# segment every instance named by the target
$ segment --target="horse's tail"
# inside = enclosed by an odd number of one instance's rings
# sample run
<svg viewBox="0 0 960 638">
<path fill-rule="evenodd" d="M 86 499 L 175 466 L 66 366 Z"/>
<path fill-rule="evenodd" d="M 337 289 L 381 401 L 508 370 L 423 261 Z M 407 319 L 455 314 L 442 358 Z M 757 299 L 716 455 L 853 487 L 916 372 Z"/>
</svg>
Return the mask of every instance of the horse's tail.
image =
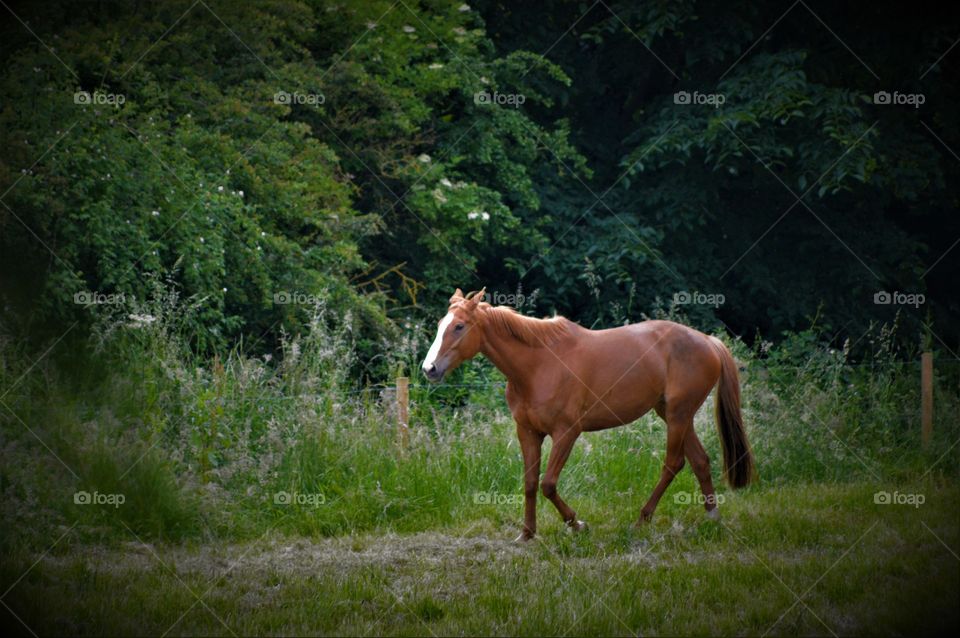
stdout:
<svg viewBox="0 0 960 638">
<path fill-rule="evenodd" d="M 714 337 L 710 337 L 721 359 L 721 371 L 718 384 L 715 415 L 724 458 L 724 476 L 731 487 L 740 488 L 750 483 L 754 478 L 754 461 L 743 423 L 740 404 L 740 387 L 737 366 L 729 350 L 723 342 Z"/>
</svg>

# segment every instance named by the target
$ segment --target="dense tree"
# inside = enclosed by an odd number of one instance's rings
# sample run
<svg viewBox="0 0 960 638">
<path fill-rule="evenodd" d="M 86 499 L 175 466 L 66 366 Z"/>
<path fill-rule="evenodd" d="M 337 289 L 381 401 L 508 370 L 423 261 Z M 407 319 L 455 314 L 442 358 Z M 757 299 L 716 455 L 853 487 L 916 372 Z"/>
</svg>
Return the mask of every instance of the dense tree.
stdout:
<svg viewBox="0 0 960 638">
<path fill-rule="evenodd" d="M 683 307 L 700 324 L 720 321 L 745 336 L 804 328 L 814 315 L 854 339 L 872 319 L 891 320 L 896 308 L 872 303 L 881 290 L 925 293 L 927 304 L 904 311 L 915 325 L 929 312 L 937 336 L 954 348 L 960 304 L 951 293 L 958 273 L 957 162 L 956 82 L 947 71 L 957 64 L 954 16 L 890 4 L 870 12 L 818 2 L 760 6 L 754 3 L 452 2 L 74 2 L 11 4 L 18 19 L 4 26 L 0 165 L 1 293 L 11 322 L 31 333 L 87 321 L 93 313 L 73 296 L 84 291 L 144 298 L 158 276 L 171 281 L 197 306 L 193 327 L 196 347 L 208 351 L 248 338 L 271 343 L 282 329 L 294 330 L 311 316 L 310 303 L 284 303 L 290 295 L 323 301 L 353 319 L 368 351 L 404 316 L 434 313 L 454 286 L 536 294 L 530 312 L 562 311 L 588 325 L 608 325 L 668 306 L 681 291 L 722 294 L 726 304 Z M 922 96 L 923 104 L 875 104 L 877 91 Z"/>
</svg>

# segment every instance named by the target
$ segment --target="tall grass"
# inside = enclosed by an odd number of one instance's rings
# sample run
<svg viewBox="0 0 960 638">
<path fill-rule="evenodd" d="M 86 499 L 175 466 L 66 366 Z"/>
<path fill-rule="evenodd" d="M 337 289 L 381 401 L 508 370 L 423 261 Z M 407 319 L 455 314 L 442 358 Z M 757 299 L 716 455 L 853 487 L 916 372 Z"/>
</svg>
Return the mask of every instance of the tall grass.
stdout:
<svg viewBox="0 0 960 638">
<path fill-rule="evenodd" d="M 350 321 L 319 305 L 305 334 L 285 335 L 279 353 L 255 353 L 253 343 L 205 361 L 194 356 L 185 318 L 199 307 L 159 286 L 157 296 L 132 311 L 104 316 L 84 360 L 87 373 L 76 378 L 62 378 L 44 361 L 28 371 L 30 358 L 10 340 L 3 341 L 2 387 L 15 387 L 0 408 L 0 487 L 3 493 L 4 547 L 34 544 L 37 529 L 76 524 L 82 536 L 107 540 L 136 534 L 146 538 L 253 538 L 275 529 L 303 534 L 334 535 L 363 530 L 411 531 L 482 519 L 518 521 L 521 466 L 513 425 L 503 399 L 503 378 L 483 360 L 467 364 L 448 384 L 427 387 L 414 381 L 411 411 L 412 437 L 404 454 L 397 447 L 393 397 L 389 388 L 353 386 L 351 372 L 357 365 Z M 919 371 L 912 354 L 894 351 L 892 329 L 878 326 L 867 338 L 874 342 L 853 366 L 848 348 L 830 349 L 816 329 L 788 337 L 780 346 L 731 344 L 742 367 L 744 414 L 763 486 L 861 480 L 882 484 L 929 476 L 957 476 L 957 450 L 948 448 L 960 433 L 955 362 L 941 362 L 937 391 L 936 442 L 927 454 L 919 448 Z M 640 507 L 659 476 L 665 437 L 663 423 L 650 414 L 631 426 L 583 436 L 561 478 L 561 491 L 585 513 Z M 414 369 L 431 335 L 424 326 L 407 325 L 401 343 L 384 343 L 382 360 L 373 363 L 383 374 Z M 696 417 L 696 427 L 717 469 L 720 457 L 711 397 Z M 669 494 L 697 492 L 692 474 L 684 470 L 660 506 L 665 515 L 684 506 Z M 117 507 L 75 504 L 76 492 L 125 495 Z"/>
</svg>

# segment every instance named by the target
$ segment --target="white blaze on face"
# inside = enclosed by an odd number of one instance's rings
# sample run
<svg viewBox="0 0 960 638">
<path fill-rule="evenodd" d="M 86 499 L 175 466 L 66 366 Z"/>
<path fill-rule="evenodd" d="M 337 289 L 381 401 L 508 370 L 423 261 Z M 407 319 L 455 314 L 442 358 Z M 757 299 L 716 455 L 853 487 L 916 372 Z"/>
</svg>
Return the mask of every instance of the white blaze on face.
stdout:
<svg viewBox="0 0 960 638">
<path fill-rule="evenodd" d="M 423 371 L 428 371 L 434 365 L 439 354 L 445 332 L 448 327 L 454 318 L 453 313 L 448 313 L 442 320 L 439 325 L 436 337 L 422 365 Z"/>
</svg>

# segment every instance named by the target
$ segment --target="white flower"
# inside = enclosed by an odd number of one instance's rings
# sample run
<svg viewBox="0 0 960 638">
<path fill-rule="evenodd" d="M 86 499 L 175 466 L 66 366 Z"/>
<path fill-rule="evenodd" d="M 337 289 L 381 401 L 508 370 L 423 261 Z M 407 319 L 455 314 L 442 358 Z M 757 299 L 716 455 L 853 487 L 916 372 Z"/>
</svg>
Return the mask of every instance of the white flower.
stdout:
<svg viewBox="0 0 960 638">
<path fill-rule="evenodd" d="M 403 31 L 407 33 L 413 33 L 417 30 L 412 26 L 408 25 L 404 25 L 402 28 Z"/>
<path fill-rule="evenodd" d="M 218 192 L 222 192 L 224 191 L 224 187 L 222 186 L 218 186 Z"/>
<path fill-rule="evenodd" d="M 244 197 L 244 191 L 239 189 L 238 194 L 241 198 Z"/>
<path fill-rule="evenodd" d="M 367 28 L 372 30 L 376 28 L 377 24 L 376 22 L 367 22 L 366 25 Z"/>
<path fill-rule="evenodd" d="M 438 202 L 442 204 L 447 202 L 447 199 L 439 188 L 433 190 L 434 197 Z"/>
<path fill-rule="evenodd" d="M 433 69 L 441 69 L 445 66 L 444 65 L 440 63 L 431 63 L 428 68 Z"/>
<path fill-rule="evenodd" d="M 199 240 L 201 244 L 205 243 L 205 241 L 204 237 L 200 237 Z"/>
<path fill-rule="evenodd" d="M 448 188 L 452 188 L 453 186 L 452 182 L 447 178 L 441 178 L 440 183 L 444 186 Z"/>
<path fill-rule="evenodd" d="M 463 36 L 464 35 L 466 35 L 466 30 L 462 27 L 456 27 L 451 30 L 455 33 L 455 34 Z"/>
<path fill-rule="evenodd" d="M 160 213 L 158 210 L 153 210 L 151 213 L 152 216 L 157 217 L 161 214 Z"/>
<path fill-rule="evenodd" d="M 471 7 L 468 4 L 464 3 L 459 6 L 458 9 L 459 12 L 467 12 L 471 11 Z"/>
<path fill-rule="evenodd" d="M 128 317 L 132 322 L 126 325 L 132 328 L 142 328 L 152 323 L 157 319 L 153 316 L 148 314 L 129 314 Z"/>
<path fill-rule="evenodd" d="M 424 153 L 418 156 L 418 160 L 423 163 L 427 163 L 431 162 L 432 157 L 431 159 L 430 155 Z"/>
</svg>

